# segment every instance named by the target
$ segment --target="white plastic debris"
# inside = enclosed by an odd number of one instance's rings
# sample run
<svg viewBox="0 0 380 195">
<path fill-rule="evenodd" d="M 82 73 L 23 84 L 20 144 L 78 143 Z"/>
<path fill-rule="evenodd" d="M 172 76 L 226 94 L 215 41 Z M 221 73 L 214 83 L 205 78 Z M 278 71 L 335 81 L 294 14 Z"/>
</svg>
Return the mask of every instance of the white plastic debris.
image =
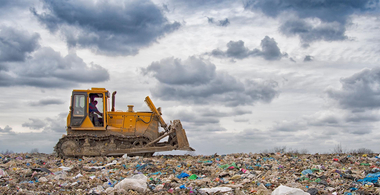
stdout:
<svg viewBox="0 0 380 195">
<path fill-rule="evenodd" d="M 44 177 L 42 177 L 38 179 L 38 181 L 44 183 L 48 181 L 48 179 Z"/>
<path fill-rule="evenodd" d="M 58 167 L 63 171 L 69 171 L 73 168 L 69 167 L 61 166 L 62 167 Z"/>
<path fill-rule="evenodd" d="M 104 166 L 84 166 L 84 168 L 89 169 L 103 169 L 106 167 Z"/>
<path fill-rule="evenodd" d="M 112 165 L 116 165 L 117 164 L 117 160 L 113 160 L 112 162 L 105 165 L 105 167 L 111 166 Z"/>
<path fill-rule="evenodd" d="M 90 192 L 91 193 L 102 194 L 100 193 L 104 192 L 104 188 L 100 185 L 96 186 L 98 187 L 92 189 Z"/>
<path fill-rule="evenodd" d="M 74 177 L 72 178 L 75 179 L 76 179 L 80 177 L 82 177 L 84 176 L 80 173 L 78 174 Z"/>
<path fill-rule="evenodd" d="M 293 188 L 282 185 L 281 185 L 275 189 L 271 194 L 272 195 L 309 195 L 309 193 L 305 192 L 302 190 L 297 188 Z"/>
<path fill-rule="evenodd" d="M 199 192 L 204 193 L 210 194 L 217 193 L 222 193 L 231 192 L 232 190 L 232 188 L 228 187 L 215 187 L 211 188 L 203 188 L 199 189 Z"/>
<path fill-rule="evenodd" d="M 0 169 L 0 178 L 4 176 L 7 176 L 7 172 L 2 169 Z"/>
<path fill-rule="evenodd" d="M 114 190 L 123 189 L 127 190 L 130 189 L 140 192 L 145 193 L 147 189 L 147 178 L 145 175 L 141 174 L 137 174 L 129 178 L 126 178 L 124 179 L 114 186 Z"/>
</svg>

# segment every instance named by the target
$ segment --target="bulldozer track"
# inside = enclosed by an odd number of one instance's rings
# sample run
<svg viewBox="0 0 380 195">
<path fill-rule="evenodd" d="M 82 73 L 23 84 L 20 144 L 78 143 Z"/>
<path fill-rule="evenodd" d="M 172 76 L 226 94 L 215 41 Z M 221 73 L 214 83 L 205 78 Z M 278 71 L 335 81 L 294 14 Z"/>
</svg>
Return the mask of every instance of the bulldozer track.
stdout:
<svg viewBox="0 0 380 195">
<path fill-rule="evenodd" d="M 151 141 L 147 137 L 142 137 L 115 135 L 99 135 L 81 134 L 79 135 L 68 135 L 60 139 L 54 148 L 54 150 L 58 157 L 65 158 L 71 157 L 92 156 L 104 156 L 110 153 L 110 151 L 115 151 L 124 149 L 135 148 L 141 148 Z M 146 153 L 145 156 L 150 156 L 154 153 Z"/>
</svg>

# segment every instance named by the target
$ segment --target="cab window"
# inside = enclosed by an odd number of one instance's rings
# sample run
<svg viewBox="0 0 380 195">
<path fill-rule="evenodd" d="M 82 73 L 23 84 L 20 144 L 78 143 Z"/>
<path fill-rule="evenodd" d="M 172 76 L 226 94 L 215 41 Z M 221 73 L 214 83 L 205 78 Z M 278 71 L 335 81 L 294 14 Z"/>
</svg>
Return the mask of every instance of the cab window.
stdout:
<svg viewBox="0 0 380 195">
<path fill-rule="evenodd" d="M 73 110 L 74 117 L 75 116 L 84 116 L 85 112 L 85 95 L 74 95 Z"/>
</svg>

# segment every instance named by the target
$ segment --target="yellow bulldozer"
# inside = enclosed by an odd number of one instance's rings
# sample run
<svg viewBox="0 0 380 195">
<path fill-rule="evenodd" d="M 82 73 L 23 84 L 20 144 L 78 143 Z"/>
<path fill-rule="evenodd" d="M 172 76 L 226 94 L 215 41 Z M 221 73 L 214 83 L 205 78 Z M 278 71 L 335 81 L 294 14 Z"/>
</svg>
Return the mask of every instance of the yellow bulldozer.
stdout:
<svg viewBox="0 0 380 195">
<path fill-rule="evenodd" d="M 145 100 L 151 112 L 135 112 L 132 105 L 128 105 L 128 112 L 115 111 L 115 99 L 116 91 L 112 93 L 112 102 L 110 102 L 110 92 L 104 88 L 94 88 L 86 90 L 73 90 L 71 98 L 70 110 L 67 119 L 67 134 L 60 139 L 54 148 L 57 155 L 62 158 L 88 156 L 113 156 L 127 154 L 133 156 L 137 155 L 144 156 L 152 156 L 154 152 L 180 150 L 195 151 L 190 146 L 185 132 L 180 121 L 175 119 L 170 125 L 166 124 L 162 117 L 161 108 L 156 108 L 148 95 Z M 159 127 L 163 127 L 163 131 L 159 131 Z"/>
</svg>

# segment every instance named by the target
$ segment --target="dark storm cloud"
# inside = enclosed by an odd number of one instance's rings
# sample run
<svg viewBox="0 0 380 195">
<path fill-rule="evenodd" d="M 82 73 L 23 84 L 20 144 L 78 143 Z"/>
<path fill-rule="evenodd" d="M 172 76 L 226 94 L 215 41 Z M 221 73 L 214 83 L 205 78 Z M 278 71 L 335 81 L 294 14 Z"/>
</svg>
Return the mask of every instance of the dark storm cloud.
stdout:
<svg viewBox="0 0 380 195">
<path fill-rule="evenodd" d="M 154 62 L 149 66 L 145 69 L 143 69 L 145 74 L 150 72 L 153 73 L 153 76 L 162 83 L 175 85 L 188 84 L 194 85 L 199 84 L 204 84 L 208 83 L 211 79 L 215 77 L 215 71 L 216 67 L 208 61 L 204 61 L 195 57 L 191 57 L 183 62 L 179 59 L 172 58 L 168 58 L 164 59 L 159 62 Z M 180 74 L 185 73 L 187 74 Z"/>
<path fill-rule="evenodd" d="M 223 19 L 225 20 L 219 20 L 218 22 L 214 21 L 214 18 L 211 18 L 207 17 L 208 19 L 208 23 L 217 25 L 218 26 L 222 26 L 224 27 L 229 25 L 230 23 L 228 19 L 228 18 Z"/>
<path fill-rule="evenodd" d="M 92 1 L 86 2 L 70 0 L 64 1 L 43 0 L 45 12 L 39 14 L 33 7 L 31 11 L 38 19 L 43 24 L 52 32 L 59 32 L 64 36 L 69 47 L 78 47 L 91 49 L 97 53 L 109 55 L 133 55 L 137 54 L 140 48 L 148 46 L 155 42 L 161 37 L 176 30 L 180 27 L 180 23 L 176 22 L 171 23 L 163 14 L 163 11 L 156 5 L 149 0 L 135 1 L 121 1 L 113 4 L 108 1 Z"/>
<path fill-rule="evenodd" d="M 248 48 L 244 46 L 244 42 L 240 40 L 235 42 L 234 41 L 230 41 L 227 45 L 227 50 L 225 51 L 218 49 L 213 50 L 211 53 L 205 53 L 216 57 L 223 58 L 244 59 L 250 57 L 262 56 L 265 60 L 279 60 L 283 57 L 288 55 L 286 53 L 282 54 L 278 46 L 277 47 L 277 42 L 272 38 L 271 38 L 267 36 L 261 41 L 261 51 L 260 49 L 256 49 L 250 50 Z"/>
<path fill-rule="evenodd" d="M 325 22 L 338 22 L 343 24 L 347 23 L 349 16 L 357 12 L 361 12 L 370 10 L 372 5 L 379 2 L 376 0 L 337 0 L 333 1 L 329 0 L 247 0 L 244 4 L 245 8 L 253 10 L 253 11 L 258 10 L 262 11 L 266 15 L 275 18 L 284 12 L 289 12 L 294 13 L 301 18 L 318 18 Z"/>
<path fill-rule="evenodd" d="M 89 66 L 80 58 L 74 53 L 70 53 L 63 58 L 60 53 L 50 48 L 42 48 L 34 52 L 36 53 L 24 62 L 15 62 L 10 64 L 8 71 L 0 71 L 1 78 L 0 79 L 0 86 L 24 85 L 29 86 L 33 86 L 45 88 L 66 87 L 70 87 L 75 86 L 79 83 L 94 83 L 106 81 L 109 79 L 109 74 L 107 70 L 100 66 L 95 64 L 90 64 Z"/>
<path fill-rule="evenodd" d="M 142 71 L 145 75 L 150 74 L 160 82 L 157 86 L 151 89 L 153 95 L 164 100 L 180 100 L 184 102 L 193 102 L 199 104 L 221 103 L 226 106 L 249 105 L 259 102 L 269 103 L 279 94 L 278 87 L 278 83 L 272 80 L 258 80 L 249 79 L 241 81 L 225 72 L 217 71 L 215 65 L 205 60 L 194 57 L 189 57 L 187 60 L 183 61 L 179 59 L 170 58 L 164 59 L 159 62 L 154 62 Z"/>
<path fill-rule="evenodd" d="M 23 127 L 27 127 L 32 130 L 38 130 L 42 129 L 45 131 L 64 132 L 65 132 L 66 120 L 67 113 L 60 113 L 59 115 L 52 118 L 48 117 L 43 120 L 35 118 L 30 118 L 28 119 L 32 122 L 26 122 L 22 124 Z"/>
<path fill-rule="evenodd" d="M 313 57 L 309 55 L 306 55 L 303 61 L 306 62 L 313 61 Z"/>
<path fill-rule="evenodd" d="M 37 107 L 41 106 L 52 105 L 57 105 L 62 104 L 65 102 L 59 99 L 49 98 L 51 99 L 43 99 L 36 102 L 31 102 L 30 105 L 33 106 L 39 106 Z"/>
<path fill-rule="evenodd" d="M 333 1 L 327 0 L 247 0 L 244 4 L 245 8 L 254 11 L 258 10 L 270 17 L 276 18 L 285 12 L 288 15 L 294 14 L 295 18 L 284 20 L 284 23 L 280 26 L 280 31 L 286 35 L 290 36 L 298 34 L 303 42 L 311 42 L 321 40 L 329 41 L 342 40 L 348 38 L 345 34 L 346 28 L 345 26 L 349 23 L 351 14 L 363 13 L 371 10 L 378 5 L 378 0 L 352 0 L 348 1 L 342 0 Z M 319 26 L 314 26 L 305 19 L 313 19 L 318 18 L 321 22 Z"/>
<path fill-rule="evenodd" d="M 13 28 L 4 26 L 0 26 L 0 62 L 7 62 L 24 61 L 29 54 L 34 51 L 40 46 L 38 42 L 40 38 L 39 34 L 35 33 L 31 34 L 27 32 Z"/>
<path fill-rule="evenodd" d="M 33 0 L 16 0 L 18 1 L 12 0 L 0 0 L 0 16 L 2 15 L 6 17 L 10 15 L 8 14 L 12 14 L 14 16 L 15 11 L 21 10 L 22 9 L 26 9 L 35 3 L 35 1 Z"/>
<path fill-rule="evenodd" d="M 202 0 L 190 0 L 192 1 L 186 0 L 171 0 L 171 3 L 169 3 L 175 6 L 173 7 L 178 7 L 178 9 L 184 8 L 185 11 L 191 11 L 193 14 L 194 10 L 196 10 L 200 9 L 201 10 L 210 9 L 217 10 L 215 9 L 226 8 L 230 8 L 232 3 L 234 3 L 237 1 L 233 0 L 210 0 L 206 1 Z"/>
<path fill-rule="evenodd" d="M 344 40 L 348 38 L 345 34 L 346 29 L 345 25 L 341 24 L 337 22 L 329 23 L 323 23 L 317 26 L 313 26 L 313 25 L 301 19 L 290 19 L 282 24 L 280 27 L 280 31 L 285 35 L 290 36 L 298 35 L 304 43 L 317 41 L 320 40 L 329 41 Z M 305 44 L 305 48 L 309 45 Z"/>
<path fill-rule="evenodd" d="M 13 130 L 12 132 L 12 128 L 8 125 L 3 128 L 0 127 L 0 133 L 13 134 L 15 134 Z"/>
<path fill-rule="evenodd" d="M 380 109 L 380 66 L 372 69 L 365 69 L 351 76 L 346 78 L 342 78 L 340 81 L 342 85 L 341 89 L 334 89 L 330 88 L 326 90 L 329 97 L 337 101 L 341 107 L 346 109 L 350 109 L 354 111 L 361 111 L 375 109 Z"/>
<path fill-rule="evenodd" d="M 369 113 L 357 112 L 355 113 L 350 113 L 350 115 L 346 116 L 345 121 L 346 119 L 346 122 L 358 123 L 359 122 L 376 122 L 380 119 L 377 113 Z"/>
</svg>

